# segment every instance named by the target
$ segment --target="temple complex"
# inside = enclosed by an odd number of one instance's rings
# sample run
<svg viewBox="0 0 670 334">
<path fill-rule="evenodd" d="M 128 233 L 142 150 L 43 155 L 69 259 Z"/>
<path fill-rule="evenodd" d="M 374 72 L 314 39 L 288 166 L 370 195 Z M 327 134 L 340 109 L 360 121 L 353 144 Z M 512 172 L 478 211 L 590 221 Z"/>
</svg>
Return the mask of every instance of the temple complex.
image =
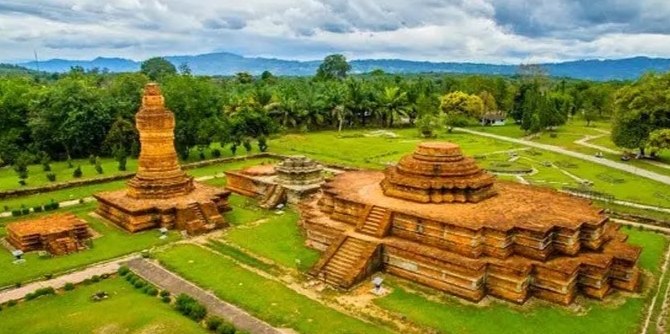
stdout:
<svg viewBox="0 0 670 334">
<path fill-rule="evenodd" d="M 570 304 L 578 294 L 601 299 L 614 289 L 634 291 L 640 274 L 637 263 L 642 248 L 625 243 L 627 239 L 599 208 L 592 207 L 588 201 L 549 189 L 496 180 L 493 176 L 479 168 L 474 159 L 462 155 L 460 146 L 450 143 L 422 143 L 413 153 L 403 157 L 398 164 L 383 171 L 353 171 L 339 174 L 321 187 L 322 192 L 300 203 L 302 219 L 300 223 L 309 245 L 324 251 L 318 263 L 310 270 L 310 274 L 336 287 L 347 289 L 379 270 L 420 283 L 471 301 L 478 301 L 488 295 L 517 303 L 524 303 L 530 296 L 562 304 Z"/>
<path fill-rule="evenodd" d="M 24 252 L 40 250 L 44 250 L 54 255 L 63 255 L 77 252 L 85 248 L 84 241 L 91 237 L 88 228 L 88 223 L 71 213 L 46 216 L 30 220 L 7 224 L 7 231 L 8 233 L 7 240 L 13 247 Z"/>
<path fill-rule="evenodd" d="M 308 196 L 317 192 L 324 181 L 322 175 L 323 167 L 307 157 L 301 156 L 291 156 L 277 164 L 271 164 L 249 167 L 241 170 L 225 172 L 227 179 L 226 188 L 231 191 L 246 196 L 258 198 L 262 207 L 267 208 L 273 208 L 285 202 L 296 204 Z"/>
<path fill-rule="evenodd" d="M 164 99 L 157 84 L 149 83 L 145 88 L 141 107 L 136 116 L 136 126 L 139 133 L 141 148 L 136 175 L 128 182 L 126 190 L 106 192 L 94 195 L 99 204 L 96 212 L 103 217 L 132 232 L 158 227 L 183 230 L 193 235 L 209 231 L 227 225 L 220 213 L 231 210 L 227 200 L 231 192 L 197 183 L 180 168 L 174 144 L 175 117 L 173 113 L 165 108 Z"/>
</svg>

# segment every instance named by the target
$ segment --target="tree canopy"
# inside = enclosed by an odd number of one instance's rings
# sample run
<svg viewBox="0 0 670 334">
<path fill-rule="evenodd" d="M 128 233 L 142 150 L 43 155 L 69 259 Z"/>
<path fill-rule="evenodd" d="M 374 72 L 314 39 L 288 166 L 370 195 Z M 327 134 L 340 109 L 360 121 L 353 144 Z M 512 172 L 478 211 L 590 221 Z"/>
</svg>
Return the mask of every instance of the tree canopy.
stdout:
<svg viewBox="0 0 670 334">
<path fill-rule="evenodd" d="M 316 79 L 321 80 L 334 80 L 332 79 L 342 80 L 346 78 L 347 74 L 351 69 L 351 67 L 347 61 L 345 56 L 338 54 L 334 54 L 326 57 L 322 63 L 317 70 Z"/>
</svg>

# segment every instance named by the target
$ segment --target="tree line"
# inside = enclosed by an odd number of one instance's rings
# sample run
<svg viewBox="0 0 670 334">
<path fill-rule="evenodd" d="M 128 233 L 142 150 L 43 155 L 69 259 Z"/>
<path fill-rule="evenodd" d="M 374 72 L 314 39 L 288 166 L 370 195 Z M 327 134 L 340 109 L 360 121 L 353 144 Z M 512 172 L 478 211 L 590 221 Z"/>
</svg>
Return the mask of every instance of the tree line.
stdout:
<svg viewBox="0 0 670 334">
<path fill-rule="evenodd" d="M 587 122 L 615 117 L 614 139 L 617 144 L 633 148 L 644 146 L 652 139 L 661 143 L 668 133 L 650 135 L 659 127 L 668 127 L 663 121 L 653 126 L 644 125 L 648 118 L 664 112 L 667 121 L 667 108 L 647 118 L 646 107 L 630 102 L 639 100 L 636 94 L 645 94 L 650 89 L 666 89 L 670 74 L 663 76 L 649 75 L 632 84 L 621 82 L 596 82 L 550 78 L 538 66 L 521 66 L 518 75 L 508 77 L 498 76 L 435 74 L 408 75 L 387 74 L 380 70 L 352 76 L 346 60 L 342 55 L 332 55 L 325 58 L 314 77 L 278 77 L 267 71 L 257 78 L 245 72 L 229 77 L 194 76 L 186 63 L 176 67 L 162 58 L 152 58 L 143 63 L 139 72 L 115 74 L 105 71 L 76 68 L 62 75 L 7 75 L 0 78 L 0 164 L 13 164 L 19 159 L 37 162 L 50 159 L 61 160 L 93 156 L 113 156 L 120 160 L 139 153 L 138 135 L 134 125 L 134 116 L 140 105 L 142 89 L 148 81 L 159 81 L 169 109 L 176 115 L 175 144 L 182 159 L 187 159 L 193 148 L 203 149 L 215 141 L 235 152 L 239 146 L 249 147 L 252 143 L 267 148 L 267 137 L 278 132 L 382 127 L 417 126 L 426 136 L 441 126 L 463 126 L 478 122 L 486 113 L 503 113 L 529 133 L 561 125 L 570 117 L 581 117 Z M 661 95 L 648 97 L 649 103 L 661 100 Z M 636 108 L 643 109 L 638 116 L 631 116 Z"/>
</svg>

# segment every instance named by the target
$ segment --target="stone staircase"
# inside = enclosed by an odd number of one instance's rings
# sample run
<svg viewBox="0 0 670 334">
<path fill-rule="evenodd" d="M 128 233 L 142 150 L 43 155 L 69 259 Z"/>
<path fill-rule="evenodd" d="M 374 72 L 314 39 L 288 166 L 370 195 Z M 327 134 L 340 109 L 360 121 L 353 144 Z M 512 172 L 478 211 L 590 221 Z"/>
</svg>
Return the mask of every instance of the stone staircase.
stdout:
<svg viewBox="0 0 670 334">
<path fill-rule="evenodd" d="M 199 203 L 193 202 L 188 205 L 189 209 L 193 212 L 196 218 L 192 221 L 188 223 L 188 232 L 193 234 L 197 234 L 203 232 L 214 230 L 217 224 L 208 222 L 207 218 L 203 213 Z"/>
<path fill-rule="evenodd" d="M 379 232 L 380 227 L 382 226 L 385 219 L 388 219 L 387 214 L 388 210 L 384 208 L 373 205 L 365 219 L 361 225 L 356 228 L 358 232 L 374 236 L 380 237 Z"/>
<path fill-rule="evenodd" d="M 45 245 L 45 250 L 50 253 L 54 255 L 64 255 L 74 253 L 79 251 L 79 247 L 75 239 L 68 237 L 65 237 L 47 241 Z"/>
<path fill-rule="evenodd" d="M 286 201 L 286 192 L 285 188 L 276 184 L 272 184 L 269 188 L 266 193 L 264 198 L 259 205 L 263 208 L 267 209 L 271 209 L 282 203 Z"/>
<path fill-rule="evenodd" d="M 326 283 L 339 288 L 348 289 L 360 279 L 363 278 L 364 274 L 368 269 L 370 261 L 379 246 L 373 243 L 348 236 L 343 236 L 334 242 L 326 251 L 319 262 L 310 270 L 310 274 L 321 280 L 325 281 Z"/>
</svg>

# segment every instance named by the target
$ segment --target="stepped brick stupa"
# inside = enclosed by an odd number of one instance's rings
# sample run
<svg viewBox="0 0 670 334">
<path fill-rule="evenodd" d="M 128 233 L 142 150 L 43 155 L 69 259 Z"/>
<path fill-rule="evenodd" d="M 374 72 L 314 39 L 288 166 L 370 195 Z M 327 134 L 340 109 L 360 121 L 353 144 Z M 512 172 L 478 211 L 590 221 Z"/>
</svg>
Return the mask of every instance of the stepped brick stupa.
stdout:
<svg viewBox="0 0 670 334">
<path fill-rule="evenodd" d="M 197 183 L 180 168 L 174 144 L 175 115 L 164 107 L 164 99 L 157 84 L 149 83 L 145 88 L 142 105 L 136 116 L 136 126 L 139 132 L 141 147 L 137 173 L 127 184 L 127 190 L 107 192 L 94 195 L 99 204 L 96 212 L 103 217 L 132 232 L 158 227 L 173 228 L 186 231 L 194 235 L 228 225 L 220 213 L 231 210 L 228 204 L 229 191 Z"/>
<path fill-rule="evenodd" d="M 44 250 L 54 255 L 63 255 L 77 252 L 85 248 L 84 242 L 91 237 L 88 228 L 88 223 L 70 212 L 65 214 L 60 214 L 50 215 L 34 219 L 8 224 L 7 229 L 8 234 L 7 240 L 13 247 L 24 252 L 40 250 Z"/>
<path fill-rule="evenodd" d="M 521 304 L 532 296 L 562 304 L 570 304 L 578 294 L 600 299 L 614 289 L 633 291 L 638 286 L 639 270 L 636 264 L 642 248 L 625 243 L 628 236 L 618 231 L 618 226 L 609 222 L 602 210 L 592 207 L 588 201 L 548 189 L 500 181 L 478 167 L 474 159 L 462 155 L 460 146 L 450 143 L 423 143 L 413 153 L 402 158 L 397 165 L 382 171 L 356 171 L 341 173 L 322 186 L 322 192 L 300 204 L 302 218 L 300 223 L 309 245 L 325 251 L 309 273 L 337 287 L 347 289 L 379 270 L 411 280 L 472 301 L 478 301 L 488 295 Z"/>
<path fill-rule="evenodd" d="M 231 191 L 246 196 L 258 198 L 260 202 L 260 206 L 269 209 L 285 202 L 296 204 L 306 197 L 317 192 L 324 181 L 322 176 L 323 166 L 306 157 L 297 155 L 289 157 L 277 164 L 271 164 L 249 167 L 241 170 L 224 172 L 227 178 L 226 188 Z"/>
</svg>

